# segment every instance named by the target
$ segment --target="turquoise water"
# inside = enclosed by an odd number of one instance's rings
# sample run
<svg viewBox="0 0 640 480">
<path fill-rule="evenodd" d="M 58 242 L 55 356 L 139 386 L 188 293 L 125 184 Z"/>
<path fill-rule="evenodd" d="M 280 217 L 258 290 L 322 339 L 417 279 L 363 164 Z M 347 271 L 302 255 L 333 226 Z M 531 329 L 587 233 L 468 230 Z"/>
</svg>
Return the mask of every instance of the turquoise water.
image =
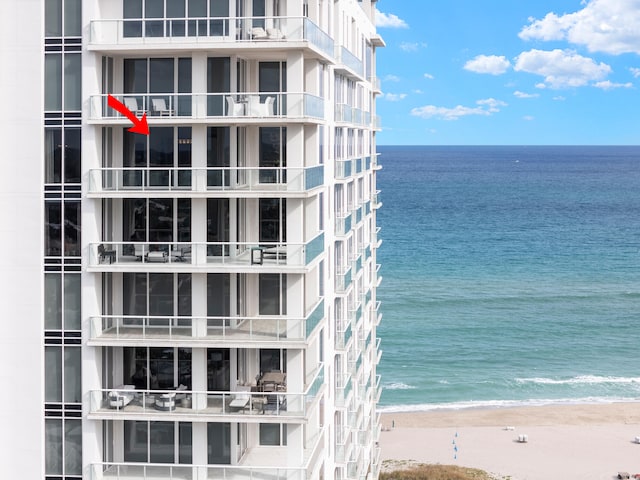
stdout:
<svg viewBox="0 0 640 480">
<path fill-rule="evenodd" d="M 383 321 L 379 329 L 384 354 L 379 368 L 383 386 L 381 411 L 556 403 L 592 403 L 640 399 L 640 147 L 380 147 L 382 170 L 377 178 L 384 207 L 377 214 L 383 242 L 378 254 L 383 282 L 377 294 L 382 303 Z"/>
</svg>

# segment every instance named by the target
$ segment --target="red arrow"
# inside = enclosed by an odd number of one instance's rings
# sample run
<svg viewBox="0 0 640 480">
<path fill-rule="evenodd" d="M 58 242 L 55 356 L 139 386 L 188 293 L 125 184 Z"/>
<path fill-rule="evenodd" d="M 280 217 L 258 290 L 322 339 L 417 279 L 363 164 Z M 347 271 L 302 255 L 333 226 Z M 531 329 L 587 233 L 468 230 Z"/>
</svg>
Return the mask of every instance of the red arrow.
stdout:
<svg viewBox="0 0 640 480">
<path fill-rule="evenodd" d="M 120 113 L 128 118 L 134 125 L 128 129 L 129 132 L 142 134 L 145 135 L 149 135 L 149 129 L 148 124 L 146 118 L 146 113 L 143 113 L 142 119 L 138 119 L 125 105 L 109 94 L 108 97 L 108 106 L 114 109 Z"/>
</svg>

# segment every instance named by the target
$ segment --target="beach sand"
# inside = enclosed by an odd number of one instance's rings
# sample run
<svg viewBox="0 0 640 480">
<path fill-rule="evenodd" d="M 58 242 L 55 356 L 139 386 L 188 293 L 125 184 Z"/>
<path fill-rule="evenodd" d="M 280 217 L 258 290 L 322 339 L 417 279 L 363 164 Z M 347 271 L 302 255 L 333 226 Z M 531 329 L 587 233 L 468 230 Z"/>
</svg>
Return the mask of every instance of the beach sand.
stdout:
<svg viewBox="0 0 640 480">
<path fill-rule="evenodd" d="M 411 460 L 423 463 L 449 464 L 477 468 L 514 480 L 610 480 L 616 478 L 618 472 L 640 473 L 640 444 L 634 443 L 636 436 L 640 436 L 640 403 L 618 403 L 602 405 L 573 405 L 485 409 L 475 409 L 406 413 L 386 413 L 382 415 L 383 430 L 380 437 L 382 459 Z M 518 436 L 523 434 L 528 436 L 528 443 L 518 443 Z"/>
</svg>

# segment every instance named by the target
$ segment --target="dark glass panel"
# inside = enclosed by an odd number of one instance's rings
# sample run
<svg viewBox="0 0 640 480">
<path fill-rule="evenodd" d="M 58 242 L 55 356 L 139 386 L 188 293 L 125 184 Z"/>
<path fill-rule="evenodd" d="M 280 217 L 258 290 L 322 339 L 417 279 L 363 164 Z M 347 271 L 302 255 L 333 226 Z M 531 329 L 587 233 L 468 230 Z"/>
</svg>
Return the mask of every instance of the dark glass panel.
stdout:
<svg viewBox="0 0 640 480">
<path fill-rule="evenodd" d="M 173 199 L 157 199 L 149 199 L 149 234 L 148 236 L 149 242 L 159 242 L 168 243 L 173 241 L 173 224 L 174 212 Z M 167 245 L 155 245 L 150 246 L 150 251 L 167 251 Z"/>
<path fill-rule="evenodd" d="M 207 242 L 229 242 L 229 199 L 209 198 L 207 201 Z M 207 249 L 207 255 L 212 256 L 228 255 L 228 246 L 222 245 L 209 245 Z"/>
<path fill-rule="evenodd" d="M 226 317 L 230 315 L 230 274 L 217 274 L 211 273 L 207 275 L 207 316 L 212 317 Z"/>
<path fill-rule="evenodd" d="M 151 58 L 149 61 L 149 93 L 174 93 L 174 58 Z M 169 106 L 168 99 L 164 99 L 167 101 L 167 106 Z"/>
<path fill-rule="evenodd" d="M 70 475 L 82 475 L 82 421 L 79 419 L 65 419 L 65 437 L 64 460 L 65 474 Z"/>
<path fill-rule="evenodd" d="M 49 201 L 45 203 L 45 256 L 60 256 L 62 253 L 62 224 L 62 210 L 60 201 Z"/>
<path fill-rule="evenodd" d="M 77 201 L 64 201 L 64 252 L 65 256 L 80 256 L 81 228 L 81 204 Z"/>
<path fill-rule="evenodd" d="M 171 389 L 176 388 L 174 374 L 174 348 L 169 348 L 160 347 L 156 348 L 149 348 L 150 389 Z"/>
<path fill-rule="evenodd" d="M 62 281 L 61 274 L 57 273 L 45 273 L 44 293 L 45 295 L 45 329 L 52 330 L 62 330 Z"/>
<path fill-rule="evenodd" d="M 149 439 L 148 434 L 148 422 L 144 421 L 124 421 L 124 462 L 148 462 Z"/>
<path fill-rule="evenodd" d="M 170 317 L 174 315 L 174 275 L 166 272 L 161 274 L 149 274 L 149 312 L 150 316 L 159 316 Z"/>
<path fill-rule="evenodd" d="M 231 459 L 230 453 L 231 451 L 230 427 L 229 423 L 207 423 L 208 443 L 208 464 L 231 464 Z"/>
<path fill-rule="evenodd" d="M 177 220 L 178 238 L 178 242 L 191 242 L 191 200 L 182 198 L 178 200 L 178 215 Z"/>
<path fill-rule="evenodd" d="M 150 433 L 151 441 L 153 446 L 150 450 L 150 463 L 175 463 L 175 424 L 172 422 L 150 422 Z"/>
<path fill-rule="evenodd" d="M 65 128 L 64 133 L 65 138 L 64 161 L 65 183 L 81 183 L 81 129 L 75 128 Z"/>
<path fill-rule="evenodd" d="M 147 59 L 124 59 L 124 93 L 129 94 L 134 93 L 143 94 L 147 92 Z M 137 106 L 142 107 L 141 99 L 139 97 Z"/>
<path fill-rule="evenodd" d="M 229 391 L 230 387 L 230 355 L 228 349 L 215 349 L 211 348 L 207 350 L 207 391 Z"/>
<path fill-rule="evenodd" d="M 60 183 L 61 181 L 62 145 L 62 130 L 59 128 L 47 128 L 45 131 L 45 183 Z"/>
<path fill-rule="evenodd" d="M 187 422 L 179 422 L 179 458 L 178 462 L 181 464 L 193 464 L 193 447 L 192 424 Z"/>
<path fill-rule="evenodd" d="M 230 182 L 230 169 L 214 167 L 230 167 L 230 131 L 229 127 L 209 127 L 207 131 L 207 165 L 210 169 L 207 176 L 207 186 L 229 186 Z"/>
<path fill-rule="evenodd" d="M 149 167 L 173 167 L 174 158 L 174 127 L 150 127 L 149 144 Z M 170 180 L 171 174 L 171 169 L 153 169 L 149 171 L 149 177 L 148 182 L 149 186 L 158 186 L 169 187 L 171 184 Z"/>
</svg>

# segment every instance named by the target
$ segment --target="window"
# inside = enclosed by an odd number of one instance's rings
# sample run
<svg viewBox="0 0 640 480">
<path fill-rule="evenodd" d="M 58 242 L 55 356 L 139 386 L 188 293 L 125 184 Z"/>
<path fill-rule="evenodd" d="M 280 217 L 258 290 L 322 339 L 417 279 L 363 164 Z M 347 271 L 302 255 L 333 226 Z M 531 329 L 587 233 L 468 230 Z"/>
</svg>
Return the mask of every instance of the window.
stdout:
<svg viewBox="0 0 640 480">
<path fill-rule="evenodd" d="M 171 114 L 176 114 L 180 116 L 191 116 L 191 95 L 172 95 L 176 93 L 191 93 L 192 87 L 192 64 L 190 58 L 143 58 L 141 59 L 124 59 L 124 94 L 140 94 L 135 97 L 139 108 L 152 114 L 163 114 L 155 109 L 151 100 L 161 100 L 165 103 L 164 107 Z M 177 71 L 177 75 L 173 74 Z"/>
<path fill-rule="evenodd" d="M 191 127 L 150 127 L 150 135 L 144 136 L 129 132 L 123 128 L 123 165 L 125 169 L 123 181 L 125 186 L 134 187 L 142 187 L 175 188 L 191 186 L 191 150 L 192 142 Z"/>
<path fill-rule="evenodd" d="M 261 446 L 287 446 L 287 424 L 267 424 L 261 423 L 259 426 L 259 440 Z"/>
<path fill-rule="evenodd" d="M 169 464 L 191 464 L 193 455 L 192 446 L 192 423 L 181 422 L 139 421 L 124 421 L 124 462 L 135 462 Z M 117 439 L 113 439 L 113 443 L 119 443 Z"/>
<path fill-rule="evenodd" d="M 180 385 L 184 385 L 191 389 L 191 349 L 187 348 L 159 347 L 123 347 L 123 379 L 124 383 L 135 385 L 136 389 L 145 390 L 174 390 Z"/>
<path fill-rule="evenodd" d="M 171 243 L 176 242 L 191 242 L 191 200 L 184 198 L 175 199 L 159 198 L 152 199 L 123 199 L 123 241 L 156 243 L 148 248 L 153 251 L 168 251 Z M 123 254 L 135 255 L 135 245 L 128 245 Z"/>
<path fill-rule="evenodd" d="M 259 315 L 286 315 L 287 309 L 287 278 L 286 274 L 259 274 Z"/>
<path fill-rule="evenodd" d="M 224 464 L 231 464 L 231 450 L 230 427 L 230 423 L 207 423 L 207 461 L 209 465 Z"/>
<path fill-rule="evenodd" d="M 261 127 L 259 131 L 260 140 L 259 151 L 259 167 L 260 165 L 259 177 L 260 183 L 286 183 L 286 147 L 287 143 L 286 136 L 287 131 L 286 127 Z"/>
<path fill-rule="evenodd" d="M 281 243 L 286 242 L 286 199 L 270 198 L 261 198 L 259 201 L 259 242 L 272 242 Z"/>
</svg>

